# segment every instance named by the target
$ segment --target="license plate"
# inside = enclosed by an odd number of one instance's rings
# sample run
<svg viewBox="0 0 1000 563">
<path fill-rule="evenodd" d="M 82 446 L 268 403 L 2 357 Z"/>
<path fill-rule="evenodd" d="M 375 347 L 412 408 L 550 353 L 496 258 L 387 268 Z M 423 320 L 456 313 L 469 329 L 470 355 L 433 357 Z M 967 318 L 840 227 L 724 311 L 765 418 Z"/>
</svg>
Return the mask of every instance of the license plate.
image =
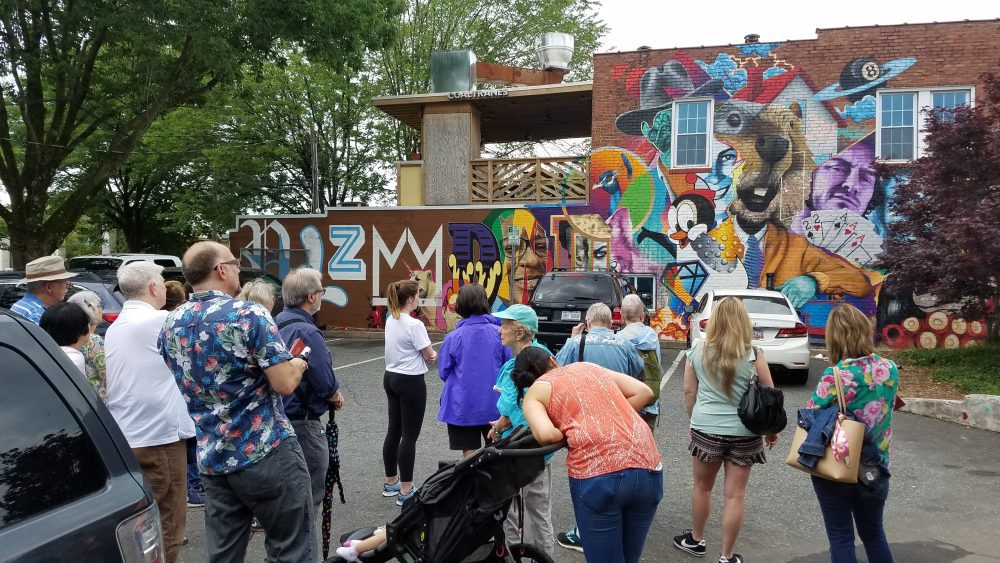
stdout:
<svg viewBox="0 0 1000 563">
<path fill-rule="evenodd" d="M 581 311 L 562 311 L 561 316 L 561 320 L 566 321 L 581 321 Z"/>
<path fill-rule="evenodd" d="M 764 336 L 763 330 L 755 329 L 752 332 L 752 338 L 755 340 L 762 340 Z"/>
</svg>

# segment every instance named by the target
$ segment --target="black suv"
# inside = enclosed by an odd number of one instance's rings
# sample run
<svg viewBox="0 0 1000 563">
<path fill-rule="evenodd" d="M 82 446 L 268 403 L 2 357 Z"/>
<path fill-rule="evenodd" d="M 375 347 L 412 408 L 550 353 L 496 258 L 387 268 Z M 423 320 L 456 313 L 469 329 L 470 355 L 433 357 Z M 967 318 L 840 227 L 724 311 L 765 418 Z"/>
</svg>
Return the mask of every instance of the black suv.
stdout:
<svg viewBox="0 0 1000 563">
<path fill-rule="evenodd" d="M 612 311 L 612 329 L 617 331 L 623 326 L 620 309 L 623 297 L 635 291 L 630 282 L 624 277 L 608 272 L 550 271 L 539 279 L 529 303 L 538 316 L 539 326 L 537 339 L 554 351 L 560 349 L 570 335 L 573 327 L 585 320 L 587 310 L 593 303 L 604 302 Z"/>
<path fill-rule="evenodd" d="M 110 325 L 121 312 L 122 305 L 126 299 L 119 290 L 114 272 L 109 273 L 79 272 L 77 276 L 69 279 L 71 285 L 66 294 L 67 299 L 74 294 L 84 290 L 91 290 L 100 297 L 103 307 L 103 319 L 96 329 L 96 333 L 103 336 Z M 24 278 L 24 272 L 2 272 L 0 276 L 0 308 L 9 309 L 12 305 L 23 297 L 26 291 L 26 285 L 20 281 Z"/>
<path fill-rule="evenodd" d="M 158 508 L 122 432 L 87 381 L 49 336 L 34 324 L 8 312 L 0 311 L 0 386 L 8 392 L 0 394 L 0 472 L 0 562 L 51 561 L 161 561 L 165 558 Z"/>
</svg>

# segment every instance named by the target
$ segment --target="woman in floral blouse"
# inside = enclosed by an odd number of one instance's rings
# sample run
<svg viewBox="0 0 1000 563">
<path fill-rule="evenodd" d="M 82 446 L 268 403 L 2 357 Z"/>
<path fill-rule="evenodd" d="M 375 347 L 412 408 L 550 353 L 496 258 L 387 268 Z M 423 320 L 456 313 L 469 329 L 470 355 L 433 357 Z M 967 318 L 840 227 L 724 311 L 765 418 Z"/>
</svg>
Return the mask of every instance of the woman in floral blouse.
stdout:
<svg viewBox="0 0 1000 563">
<path fill-rule="evenodd" d="M 850 305 L 844 304 L 833 309 L 827 322 L 826 338 L 830 360 L 839 371 L 847 408 L 857 420 L 863 421 L 878 447 L 881 457 L 878 469 L 879 476 L 871 483 L 846 484 L 812 476 L 812 481 L 821 509 L 830 545 L 832 563 L 856 563 L 854 525 L 871 563 L 892 562 L 892 556 L 883 529 L 883 512 L 888 493 L 892 412 L 898 387 L 899 376 L 896 364 L 874 353 L 871 322 L 862 312 Z M 837 391 L 833 366 L 824 372 L 807 406 L 811 408 L 826 408 L 837 404 Z"/>
<path fill-rule="evenodd" d="M 95 332 L 103 317 L 103 304 L 99 296 L 91 291 L 80 291 L 69 298 L 68 301 L 78 304 L 89 316 L 91 320 L 89 340 L 81 349 L 85 362 L 85 375 L 103 402 L 106 400 L 106 390 L 105 386 L 106 376 L 104 341 L 102 337 Z"/>
</svg>

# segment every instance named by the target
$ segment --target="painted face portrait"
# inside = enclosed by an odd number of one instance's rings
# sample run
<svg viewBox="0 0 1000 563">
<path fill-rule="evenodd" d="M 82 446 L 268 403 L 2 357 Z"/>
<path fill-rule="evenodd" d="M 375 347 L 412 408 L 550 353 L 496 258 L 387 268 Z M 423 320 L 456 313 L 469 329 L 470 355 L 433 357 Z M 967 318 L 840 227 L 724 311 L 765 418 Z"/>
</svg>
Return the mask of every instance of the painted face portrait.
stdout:
<svg viewBox="0 0 1000 563">
<path fill-rule="evenodd" d="M 529 300 L 538 280 L 546 271 L 548 252 L 547 239 L 543 230 L 536 222 L 531 229 L 521 228 L 521 239 L 515 256 L 514 289 L 512 300 L 512 304 L 525 304 Z"/>
<path fill-rule="evenodd" d="M 876 182 L 876 173 L 874 167 L 874 141 L 869 143 L 867 137 L 818 167 L 813 174 L 812 193 L 810 206 L 813 211 L 845 209 L 864 214 L 873 196 Z"/>
<path fill-rule="evenodd" d="M 581 236 L 575 236 L 574 253 L 574 269 L 584 270 L 588 268 L 589 262 L 589 240 Z"/>
</svg>

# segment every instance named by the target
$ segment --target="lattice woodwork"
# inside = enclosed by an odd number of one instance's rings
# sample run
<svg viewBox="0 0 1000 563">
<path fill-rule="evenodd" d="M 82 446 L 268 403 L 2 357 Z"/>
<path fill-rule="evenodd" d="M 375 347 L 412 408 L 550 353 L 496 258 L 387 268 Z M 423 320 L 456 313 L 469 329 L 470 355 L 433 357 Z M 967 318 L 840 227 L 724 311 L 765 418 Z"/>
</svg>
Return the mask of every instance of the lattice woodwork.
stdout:
<svg viewBox="0 0 1000 563">
<path fill-rule="evenodd" d="M 470 203 L 478 204 L 513 203 L 535 203 L 586 202 L 588 198 L 589 159 L 579 158 L 554 158 L 487 160 L 475 160 L 471 162 Z"/>
</svg>

